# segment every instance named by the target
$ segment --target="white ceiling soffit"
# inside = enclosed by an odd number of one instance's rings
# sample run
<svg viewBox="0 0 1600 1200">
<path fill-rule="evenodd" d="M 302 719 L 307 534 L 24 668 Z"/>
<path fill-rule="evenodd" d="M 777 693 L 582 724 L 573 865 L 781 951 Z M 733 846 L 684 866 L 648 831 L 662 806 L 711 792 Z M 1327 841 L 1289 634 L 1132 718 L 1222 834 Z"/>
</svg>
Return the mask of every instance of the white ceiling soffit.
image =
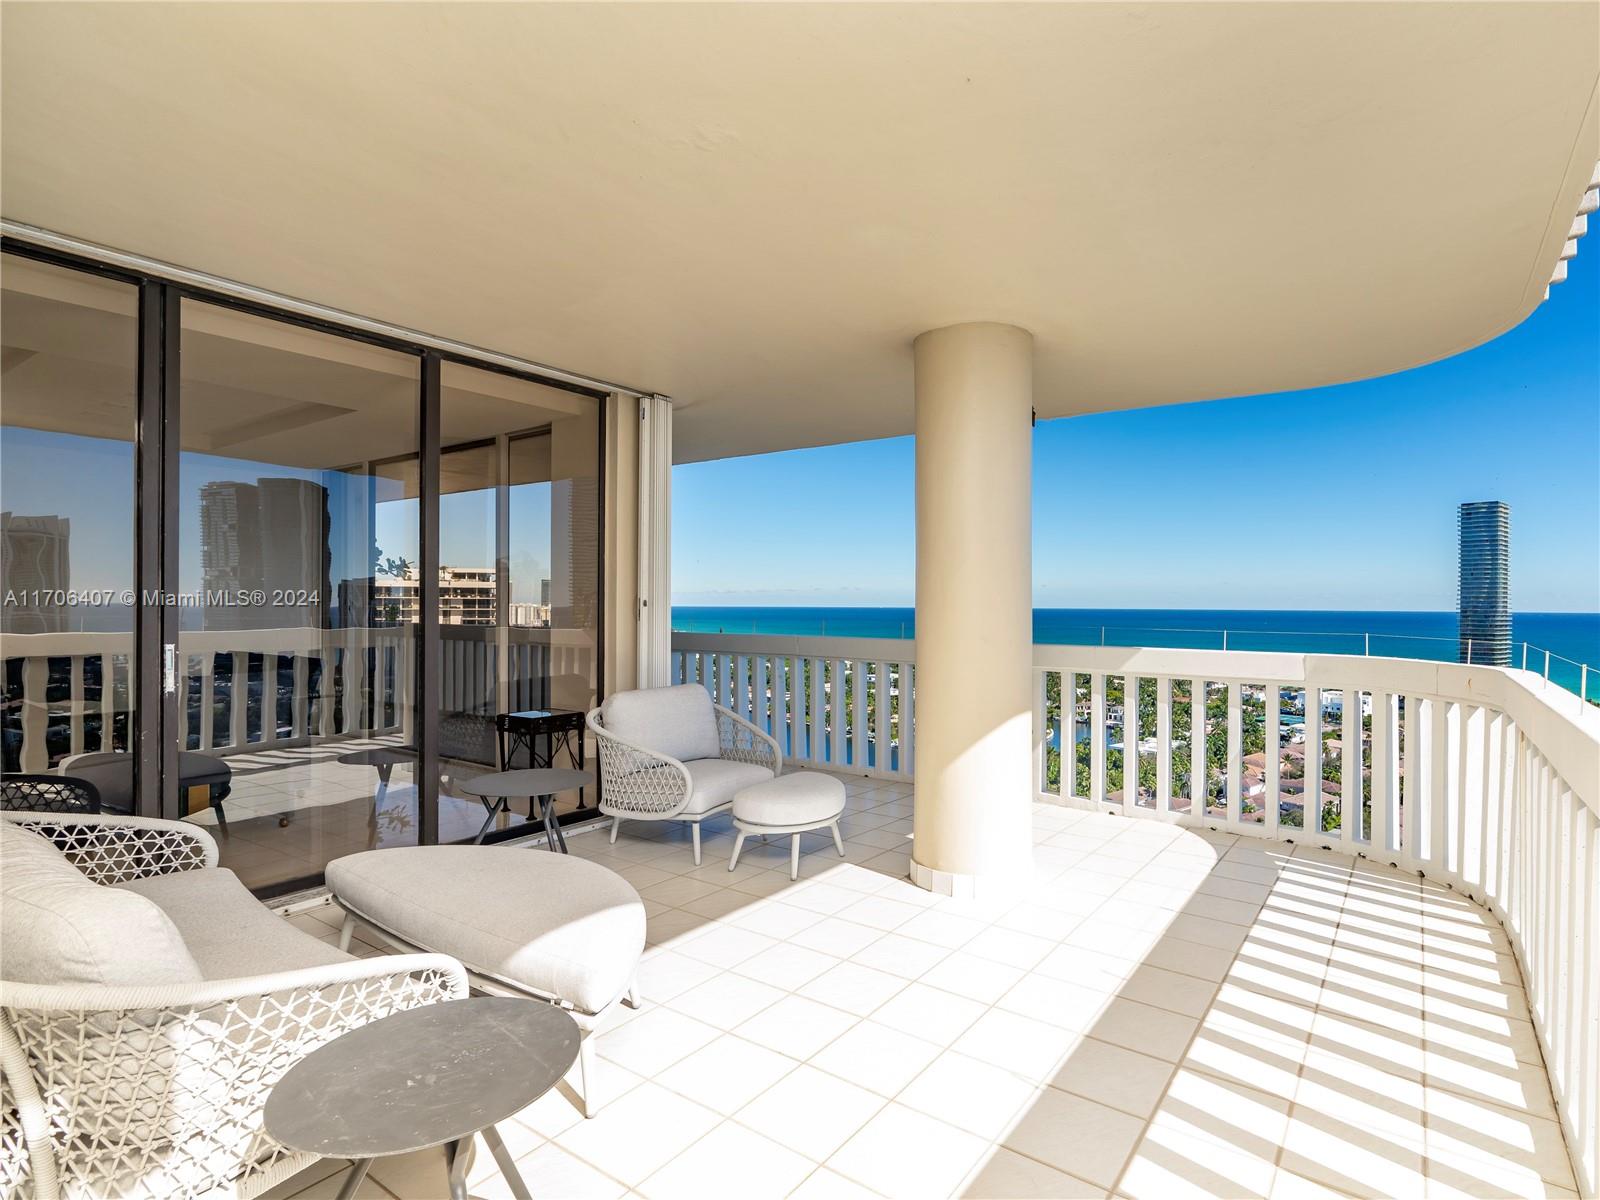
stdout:
<svg viewBox="0 0 1600 1200">
<path fill-rule="evenodd" d="M 1553 276 L 1600 151 L 1600 7 L 1592 3 L 1081 5 L 451 5 L 56 4 L 9 1 L 2 7 L 4 216 L 593 376 L 634 381 L 680 402 L 675 441 L 680 461 L 901 434 L 912 429 L 911 339 L 924 329 L 973 319 L 1016 323 L 1034 332 L 1040 417 L 1303 388 L 1394 372 L 1478 345 L 1526 317 Z"/>
</svg>

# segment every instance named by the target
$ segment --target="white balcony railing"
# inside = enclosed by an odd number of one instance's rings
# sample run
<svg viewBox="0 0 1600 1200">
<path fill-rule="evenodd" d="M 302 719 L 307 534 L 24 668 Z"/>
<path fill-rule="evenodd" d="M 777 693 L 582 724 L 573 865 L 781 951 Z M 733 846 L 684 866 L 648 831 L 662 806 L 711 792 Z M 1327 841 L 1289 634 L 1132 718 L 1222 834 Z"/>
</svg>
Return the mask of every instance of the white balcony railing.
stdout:
<svg viewBox="0 0 1600 1200">
<path fill-rule="evenodd" d="M 1397 658 L 1059 645 L 1034 647 L 1034 779 L 1037 799 L 1270 839 L 1311 843 L 1395 865 L 1462 891 L 1500 919 L 1519 962 L 1553 1090 L 1582 1188 L 1600 1187 L 1600 710 L 1532 672 Z M 871 776 L 912 777 L 915 752 L 915 645 L 913 641 L 680 634 L 673 641 L 674 680 L 704 683 L 715 697 L 777 736 L 789 761 Z M 1192 747 L 1203 747 L 1201 767 L 1191 763 Z"/>
<path fill-rule="evenodd" d="M 411 627 L 296 628 L 231 631 L 184 631 L 180 646 L 178 688 L 186 725 L 183 747 L 223 756 L 346 738 L 397 735 L 410 742 L 415 711 L 416 635 Z M 125 633 L 6 634 L 0 641 L 0 696 L 5 697 L 6 768 L 41 773 L 67 754 L 128 748 L 134 697 L 131 634 Z M 551 679 L 592 678 L 592 641 L 582 632 L 529 627 L 445 626 L 442 630 L 439 712 L 491 719 L 496 712 L 549 705 Z"/>
</svg>

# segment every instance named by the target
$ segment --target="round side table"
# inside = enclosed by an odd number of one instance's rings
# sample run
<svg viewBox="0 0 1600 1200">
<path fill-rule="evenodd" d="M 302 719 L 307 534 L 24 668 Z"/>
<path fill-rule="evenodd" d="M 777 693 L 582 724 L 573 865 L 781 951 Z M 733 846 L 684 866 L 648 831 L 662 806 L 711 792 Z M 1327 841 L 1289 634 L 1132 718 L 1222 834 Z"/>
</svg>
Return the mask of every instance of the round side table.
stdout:
<svg viewBox="0 0 1600 1200">
<path fill-rule="evenodd" d="M 482 1135 L 515 1197 L 530 1200 L 530 1195 L 494 1125 L 536 1100 L 558 1082 L 577 1059 L 579 1027 L 565 1011 L 542 1002 L 504 997 L 473 997 L 398 1012 L 347 1033 L 318 1048 L 288 1070 L 270 1094 L 263 1114 L 266 1133 L 292 1150 L 353 1161 L 338 1200 L 353 1198 L 373 1159 L 444 1146 L 452 1200 L 466 1200 L 467 1153 L 474 1135 Z"/>
<path fill-rule="evenodd" d="M 474 841 L 480 845 L 500 811 L 509 811 L 509 799 L 526 797 L 538 801 L 547 838 L 547 849 L 568 852 L 564 837 L 554 817 L 554 794 L 593 785 L 595 776 L 586 771 L 558 768 L 535 768 L 504 771 L 479 776 L 459 785 L 461 790 L 480 798 L 487 811 L 486 819 Z"/>
</svg>

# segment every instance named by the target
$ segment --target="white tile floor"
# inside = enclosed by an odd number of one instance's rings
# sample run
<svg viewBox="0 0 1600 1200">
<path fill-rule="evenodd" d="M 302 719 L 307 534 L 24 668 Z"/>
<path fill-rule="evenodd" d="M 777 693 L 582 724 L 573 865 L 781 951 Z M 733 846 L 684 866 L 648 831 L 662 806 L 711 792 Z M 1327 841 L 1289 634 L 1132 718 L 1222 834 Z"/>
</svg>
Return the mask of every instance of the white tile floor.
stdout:
<svg viewBox="0 0 1600 1200">
<path fill-rule="evenodd" d="M 727 822 L 708 828 L 703 867 L 695 868 L 679 831 L 628 824 L 614 848 L 598 833 L 571 838 L 572 849 L 629 877 L 644 898 L 651 922 L 640 1012 L 621 1009 L 599 1040 L 608 1101 L 589 1122 L 553 1092 L 502 1127 L 537 1197 L 1121 1196 L 1136 1200 L 1197 1196 L 1570 1196 L 1574 1183 L 1515 964 L 1495 921 L 1462 897 L 1396 871 L 1322 852 L 1047 806 L 1035 812 L 1038 871 L 1027 899 L 993 909 L 931 896 L 904 880 L 912 807 L 908 786 L 853 780 L 846 824 L 848 860 L 841 862 L 825 836 L 808 837 L 800 882 L 789 881 L 787 844 L 748 847 L 731 875 Z M 433 1199 L 445 1195 L 440 1159 L 431 1153 L 377 1163 L 361 1196 Z M 274 1198 L 334 1195 L 343 1164 L 324 1162 L 273 1192 Z M 471 1179 L 476 1196 L 509 1195 L 481 1147 Z M 339 915 L 328 907 L 291 919 L 331 939 Z"/>
</svg>

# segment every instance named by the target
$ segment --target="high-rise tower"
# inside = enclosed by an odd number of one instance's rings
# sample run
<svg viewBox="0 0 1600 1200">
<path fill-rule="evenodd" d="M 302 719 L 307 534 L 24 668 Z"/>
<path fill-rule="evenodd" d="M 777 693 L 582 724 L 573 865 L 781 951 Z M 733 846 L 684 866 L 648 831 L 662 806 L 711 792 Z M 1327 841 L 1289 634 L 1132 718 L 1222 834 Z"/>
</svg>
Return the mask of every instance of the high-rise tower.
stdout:
<svg viewBox="0 0 1600 1200">
<path fill-rule="evenodd" d="M 1462 503 L 1458 509 L 1459 555 L 1458 607 L 1459 617 L 1459 661 L 1486 665 L 1509 666 L 1511 661 L 1511 615 L 1509 599 L 1509 506 L 1499 500 Z"/>
</svg>

